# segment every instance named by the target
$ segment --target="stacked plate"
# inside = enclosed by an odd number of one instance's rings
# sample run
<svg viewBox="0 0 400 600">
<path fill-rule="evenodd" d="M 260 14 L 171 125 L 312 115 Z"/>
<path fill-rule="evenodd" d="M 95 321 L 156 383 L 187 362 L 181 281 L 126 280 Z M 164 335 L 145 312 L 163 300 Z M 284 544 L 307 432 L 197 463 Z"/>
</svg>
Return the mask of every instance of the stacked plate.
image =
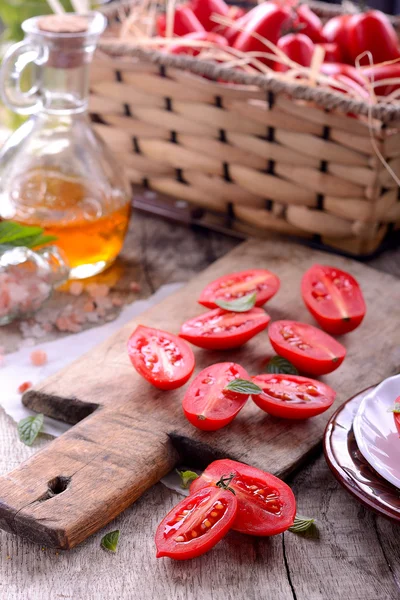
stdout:
<svg viewBox="0 0 400 600">
<path fill-rule="evenodd" d="M 377 386 L 362 392 L 341 406 L 329 421 L 324 438 L 324 451 L 328 464 L 341 484 L 364 504 L 387 517 L 400 522 L 400 438 L 392 411 L 396 400 L 400 395 L 400 374 L 387 379 Z"/>
</svg>

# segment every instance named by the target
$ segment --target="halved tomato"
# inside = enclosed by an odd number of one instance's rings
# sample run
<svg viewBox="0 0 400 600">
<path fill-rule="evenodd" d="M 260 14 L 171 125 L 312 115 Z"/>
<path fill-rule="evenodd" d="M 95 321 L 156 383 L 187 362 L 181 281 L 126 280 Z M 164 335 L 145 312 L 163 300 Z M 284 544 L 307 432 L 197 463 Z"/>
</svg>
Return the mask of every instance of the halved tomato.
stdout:
<svg viewBox="0 0 400 600">
<path fill-rule="evenodd" d="M 252 394 L 252 400 L 263 410 L 273 416 L 290 419 L 306 419 L 322 413 L 330 407 L 334 401 L 336 393 L 333 389 L 321 382 L 306 377 L 282 374 L 262 374 L 252 378 L 253 382 L 263 389 L 263 393 L 258 396 Z"/>
<path fill-rule="evenodd" d="M 189 559 L 202 555 L 218 543 L 228 531 L 236 518 L 238 502 L 235 496 L 231 491 L 215 486 L 208 486 L 185 498 L 169 512 L 157 528 L 155 539 L 157 550 L 157 558 L 165 556 L 175 559 Z"/>
<path fill-rule="evenodd" d="M 227 473 L 235 473 L 234 477 L 228 485 L 234 490 L 238 503 L 238 510 L 236 518 L 232 526 L 234 530 L 251 535 L 264 536 L 276 535 L 286 530 L 293 524 L 296 512 L 296 503 L 294 495 L 290 487 L 281 480 L 271 474 L 239 462 L 226 459 L 215 461 L 209 465 L 200 477 L 192 482 L 189 493 L 195 493 L 202 489 L 208 489 L 210 485 L 215 484 Z"/>
<path fill-rule="evenodd" d="M 198 301 L 201 304 L 209 308 L 214 308 L 218 307 L 215 300 L 231 301 L 256 292 L 256 299 L 255 306 L 261 306 L 267 302 L 278 291 L 280 284 L 279 278 L 270 271 L 263 269 L 254 269 L 234 273 L 226 275 L 217 279 L 208 285 L 202 292 Z"/>
<path fill-rule="evenodd" d="M 345 358 L 346 350 L 343 346 L 328 334 L 311 325 L 294 321 L 284 320 L 273 322 L 270 326 L 268 332 L 271 344 L 277 353 L 291 362 L 302 372 L 314 375 L 322 375 L 333 371 L 338 368 Z"/>
<path fill-rule="evenodd" d="M 193 344 L 201 348 L 222 350 L 234 348 L 238 347 L 244 344 L 258 333 L 266 328 L 270 320 L 270 316 L 261 308 L 254 308 L 246 312 L 242 313 L 227 311 L 220 309 L 216 309 L 203 314 L 187 321 L 182 326 L 179 335 Z"/>
<path fill-rule="evenodd" d="M 225 389 L 227 384 L 234 379 L 249 379 L 248 373 L 239 365 L 231 362 L 214 364 L 201 371 L 192 382 L 183 399 L 183 408 L 185 415 L 190 422 L 198 428 L 203 430 L 212 431 L 219 429 L 230 423 L 242 408 L 248 399 L 247 395 L 233 392 Z"/>
<path fill-rule="evenodd" d="M 358 283 L 350 274 L 335 267 L 315 264 L 303 275 L 301 289 L 303 300 L 309 311 L 324 330 L 335 335 L 339 335 L 350 332 L 360 325 L 365 315 L 366 307 L 362 293 Z"/>
<path fill-rule="evenodd" d="M 188 381 L 194 369 L 195 363 L 193 351 L 185 341 L 170 333 L 140 325 L 134 331 L 128 341 L 128 352 L 131 362 L 138 373 L 157 388 L 165 390 L 176 389 Z"/>
</svg>

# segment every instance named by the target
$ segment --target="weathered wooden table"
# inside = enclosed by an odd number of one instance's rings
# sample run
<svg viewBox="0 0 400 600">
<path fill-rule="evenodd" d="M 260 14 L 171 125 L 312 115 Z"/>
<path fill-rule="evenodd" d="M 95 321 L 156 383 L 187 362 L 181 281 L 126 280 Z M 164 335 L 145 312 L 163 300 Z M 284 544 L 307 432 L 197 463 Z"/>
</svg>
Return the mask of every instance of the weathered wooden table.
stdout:
<svg viewBox="0 0 400 600">
<path fill-rule="evenodd" d="M 0 600 L 54 600 L 58 599 L 89 600 L 330 600 L 396 600 L 400 598 L 400 559 L 399 528 L 365 509 L 344 491 L 332 476 L 323 457 L 319 457 L 289 480 L 297 499 L 299 513 L 317 518 L 318 533 L 299 536 L 289 533 L 271 538 L 251 538 L 232 532 L 209 554 L 192 561 L 180 563 L 155 558 L 154 535 L 157 524 L 180 497 L 159 483 L 104 530 L 121 529 L 120 544 L 116 555 L 107 554 L 100 546 L 101 531 L 70 552 L 60 552 L 47 549 L 0 531 Z M 238 240 L 201 230 L 194 231 L 151 217 L 135 214 L 122 258 L 127 275 L 122 281 L 139 280 L 142 285 L 142 296 L 147 296 L 164 283 L 186 280 L 236 245 Z M 0 409 L 0 474 L 8 472 L 50 440 L 42 435 L 31 450 L 18 440 L 15 424 Z M 383 254 L 370 265 L 400 277 L 400 249 Z M 0 332 L 0 344 L 13 350 L 16 340 L 15 329 L 3 328 Z"/>
</svg>

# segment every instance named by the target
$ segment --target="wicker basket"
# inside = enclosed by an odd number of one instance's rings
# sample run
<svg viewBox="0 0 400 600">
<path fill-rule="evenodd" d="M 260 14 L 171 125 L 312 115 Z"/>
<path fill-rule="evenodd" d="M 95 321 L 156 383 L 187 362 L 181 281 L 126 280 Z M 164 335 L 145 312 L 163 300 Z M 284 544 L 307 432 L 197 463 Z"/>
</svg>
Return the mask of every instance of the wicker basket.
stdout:
<svg viewBox="0 0 400 600">
<path fill-rule="evenodd" d="M 397 184 L 377 156 L 377 149 L 396 173 L 400 174 L 400 109 L 390 105 L 376 105 L 370 109 L 366 103 L 352 100 L 345 95 L 315 88 L 284 83 L 271 76 L 245 74 L 184 56 L 173 56 L 120 44 L 111 47 L 105 40 L 92 68 L 90 110 L 97 130 L 125 166 L 131 181 L 209 211 L 229 214 L 232 225 L 237 230 L 264 235 L 271 230 L 308 238 L 340 251 L 358 256 L 370 254 L 378 249 L 388 232 L 400 229 L 400 204 Z M 339 8 L 317 3 L 313 5 L 324 16 L 331 16 Z M 111 28 L 118 11 L 108 9 Z M 369 127 L 367 116 L 372 109 L 373 127 Z M 236 83 L 218 83 L 220 79 Z"/>
</svg>

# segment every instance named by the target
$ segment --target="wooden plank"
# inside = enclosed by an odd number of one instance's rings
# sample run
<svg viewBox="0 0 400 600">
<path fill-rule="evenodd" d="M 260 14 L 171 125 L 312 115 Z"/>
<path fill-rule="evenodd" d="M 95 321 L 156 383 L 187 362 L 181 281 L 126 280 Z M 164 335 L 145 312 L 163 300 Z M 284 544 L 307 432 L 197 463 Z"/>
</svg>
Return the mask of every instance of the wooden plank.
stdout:
<svg viewBox="0 0 400 600">
<path fill-rule="evenodd" d="M 133 321 L 85 356 L 24 395 L 24 402 L 31 408 L 74 423 L 98 406 L 102 407 L 29 461 L 0 481 L 0 514 L 1 526 L 32 539 L 63 547 L 72 547 L 110 520 L 174 465 L 180 456 L 203 464 L 216 457 L 230 456 L 281 475 L 289 473 L 318 447 L 330 411 L 305 423 L 291 423 L 270 418 L 249 402 L 231 425 L 215 434 L 195 430 L 183 417 L 180 404 L 183 390 L 166 393 L 152 389 L 132 368 L 126 352 L 126 341 L 138 321 Z M 302 247 L 275 241 L 247 242 L 213 265 L 180 291 L 140 317 L 140 323 L 177 332 L 182 321 L 203 311 L 193 301 L 207 282 L 226 272 L 263 265 L 278 273 L 282 280 L 281 292 L 267 305 L 273 319 L 291 316 L 301 320 L 311 320 L 299 297 L 298 291 L 302 272 L 316 262 L 331 262 L 331 257 Z M 326 377 L 326 381 L 337 390 L 339 403 L 361 388 L 395 372 L 400 358 L 400 332 L 398 328 L 400 283 L 385 275 L 372 273 L 366 266 L 338 257 L 335 264 L 351 271 L 361 283 L 369 309 L 364 325 L 347 338 L 348 357 L 341 369 Z M 265 334 L 252 340 L 244 348 L 229 352 L 229 359 L 240 363 L 253 374 L 260 370 L 270 349 Z M 197 370 L 225 359 L 226 353 L 196 351 Z M 65 491 L 45 500 L 49 482 L 58 477 L 65 477 L 68 481 Z M 392 294 L 382 297 L 380 290 L 390 287 Z M 377 364 L 376 355 L 386 356 L 384 363 Z M 362 343 L 366 339 L 374 339 L 373 346 Z M 388 315 L 382 323 L 381 314 Z"/>
</svg>

